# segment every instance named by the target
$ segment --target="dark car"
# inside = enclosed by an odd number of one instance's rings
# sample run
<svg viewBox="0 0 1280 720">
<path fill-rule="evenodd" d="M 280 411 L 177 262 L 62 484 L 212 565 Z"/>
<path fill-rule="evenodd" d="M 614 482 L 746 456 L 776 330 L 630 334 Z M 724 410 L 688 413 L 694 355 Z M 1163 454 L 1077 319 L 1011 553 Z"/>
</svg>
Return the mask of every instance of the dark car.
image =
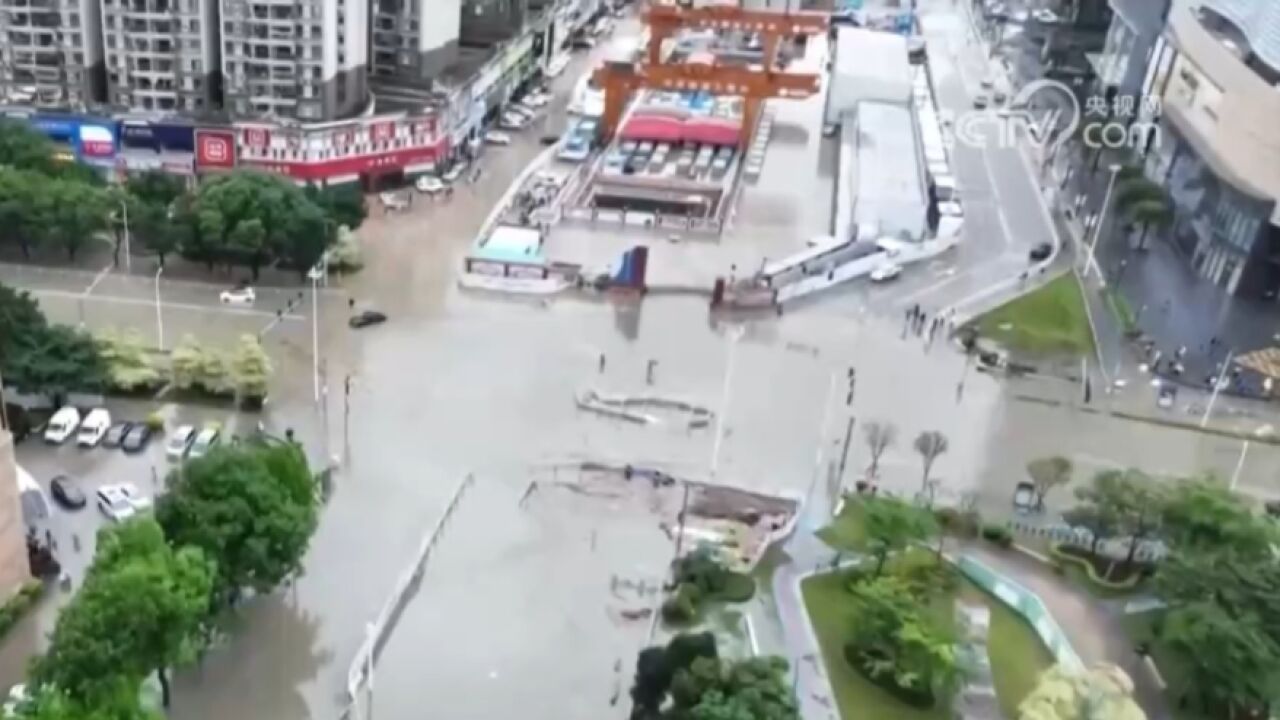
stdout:
<svg viewBox="0 0 1280 720">
<path fill-rule="evenodd" d="M 108 448 L 116 448 L 121 446 L 126 435 L 133 426 L 132 422 L 117 422 L 109 427 L 101 441 L 101 445 Z"/>
<path fill-rule="evenodd" d="M 539 140 L 540 144 L 544 146 L 549 146 L 554 145 L 559 142 L 560 137 L 557 135 L 542 135 Z"/>
<path fill-rule="evenodd" d="M 386 315 L 380 312 L 371 310 L 367 310 L 349 319 L 349 326 L 356 329 L 383 323 L 388 319 Z"/>
<path fill-rule="evenodd" d="M 1029 259 L 1033 262 L 1040 262 L 1049 258 L 1052 253 L 1052 246 L 1048 243 L 1040 243 L 1031 249 L 1029 253 Z"/>
<path fill-rule="evenodd" d="M 122 447 L 125 452 L 133 453 L 140 452 L 146 448 L 152 436 L 152 429 L 143 423 L 137 423 L 132 426 L 126 434 L 122 442 Z"/>
<path fill-rule="evenodd" d="M 65 476 L 57 476 L 51 482 L 51 494 L 57 503 L 66 509 L 73 510 L 83 508 L 86 504 L 86 498 L 69 477 Z"/>
</svg>

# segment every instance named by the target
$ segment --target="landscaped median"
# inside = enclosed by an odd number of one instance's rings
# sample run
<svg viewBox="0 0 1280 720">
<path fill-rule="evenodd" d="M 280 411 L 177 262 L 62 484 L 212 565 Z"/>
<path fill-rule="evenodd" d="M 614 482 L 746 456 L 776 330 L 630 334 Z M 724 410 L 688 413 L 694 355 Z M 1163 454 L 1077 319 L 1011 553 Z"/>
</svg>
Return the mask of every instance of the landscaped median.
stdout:
<svg viewBox="0 0 1280 720">
<path fill-rule="evenodd" d="M 1064 353 L 1083 355 L 1093 352 L 1094 342 L 1081 286 L 1072 272 L 1064 275 L 979 317 L 973 323 L 981 336 L 989 338 L 1010 350 L 1037 355 Z"/>
<path fill-rule="evenodd" d="M 850 498 L 838 518 L 819 535 L 839 550 L 868 554 L 868 560 L 856 567 L 812 576 L 802 582 L 801 591 L 842 718 L 864 720 L 945 720 L 953 717 L 953 704 L 965 678 L 960 659 L 957 616 L 960 606 L 987 608 L 990 622 L 986 637 L 994 690 L 1005 717 L 1016 717 L 1018 704 L 1032 691 L 1042 673 L 1055 663 L 1055 656 L 1018 612 L 961 574 L 948 560 L 923 545 L 935 542 L 937 529 L 931 511 L 891 498 Z"/>
</svg>

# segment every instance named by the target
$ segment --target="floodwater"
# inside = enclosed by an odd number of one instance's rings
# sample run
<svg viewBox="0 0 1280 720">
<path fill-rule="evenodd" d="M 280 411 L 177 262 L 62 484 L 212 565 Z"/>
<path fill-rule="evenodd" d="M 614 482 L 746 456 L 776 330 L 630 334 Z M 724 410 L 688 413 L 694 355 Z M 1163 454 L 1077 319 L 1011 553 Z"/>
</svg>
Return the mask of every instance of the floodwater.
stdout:
<svg viewBox="0 0 1280 720">
<path fill-rule="evenodd" d="M 326 414 L 311 405 L 310 361 L 301 331 L 289 330 L 291 349 L 276 358 L 287 391 L 267 415 L 273 426 L 293 426 L 311 442 L 325 433 L 329 454 L 344 459 L 337 483 L 297 585 L 251 604 L 232 640 L 177 677 L 173 718 L 182 720 L 337 718 L 346 706 L 346 674 L 366 629 L 462 478 L 472 473 L 477 481 L 464 497 L 377 664 L 373 713 L 382 718 L 422 717 L 426 712 L 460 720 L 513 716 L 562 720 L 624 716 L 630 665 L 648 627 L 617 622 L 613 611 L 647 601 L 610 592 L 612 577 L 655 583 L 670 557 L 670 545 L 643 506 L 549 487 L 520 502 L 531 480 L 560 479 L 561 468 L 587 461 L 656 466 L 676 475 L 722 482 L 760 491 L 820 496 L 819 465 L 839 458 L 851 419 L 894 423 L 900 436 L 881 461 L 885 488 L 910 495 L 920 488 L 921 466 L 911 440 L 925 429 L 944 433 L 950 444 L 932 470 L 945 498 L 976 491 L 986 508 L 1003 508 L 1027 458 L 1056 451 L 1118 464 L 1157 463 L 1175 473 L 1209 466 L 1229 476 L 1235 464 L 1228 442 L 1183 443 L 1164 429 L 1020 401 L 992 378 L 970 370 L 953 349 L 906 332 L 892 290 L 834 294 L 778 316 L 716 318 L 699 297 L 509 299 L 458 290 L 455 277 L 474 234 L 510 182 L 539 151 L 537 127 L 522 132 L 513 146 L 486 150 L 484 179 L 445 202 L 419 197 L 408 214 L 372 217 L 363 229 L 367 268 L 324 297 L 321 332 L 328 386 Z M 587 388 L 620 393 L 657 392 L 709 406 L 719 415 L 712 427 L 691 429 L 678 424 L 634 425 L 578 410 L 574 394 Z M 827 202 L 822 194 L 795 190 L 744 212 L 725 243 L 775 243 L 793 217 L 798 247 L 822 214 L 795 203 Z M 777 142 L 805 142 L 804 148 L 769 157 L 764 178 L 813 178 L 820 133 L 780 121 Z M 345 327 L 346 297 L 388 312 L 388 324 L 355 332 Z M 868 463 L 859 427 L 849 442 L 847 479 Z M 1247 482 L 1266 483 L 1260 469 L 1274 457 L 1251 454 Z M 561 80 L 560 102 L 587 61 L 580 57 Z M 771 224 L 766 232 L 748 231 L 756 217 Z M 657 361 L 652 388 L 645 381 L 650 360 Z M 848 405 L 850 367 L 855 370 L 852 405 Z M 681 251 L 664 243 L 655 253 Z"/>
</svg>

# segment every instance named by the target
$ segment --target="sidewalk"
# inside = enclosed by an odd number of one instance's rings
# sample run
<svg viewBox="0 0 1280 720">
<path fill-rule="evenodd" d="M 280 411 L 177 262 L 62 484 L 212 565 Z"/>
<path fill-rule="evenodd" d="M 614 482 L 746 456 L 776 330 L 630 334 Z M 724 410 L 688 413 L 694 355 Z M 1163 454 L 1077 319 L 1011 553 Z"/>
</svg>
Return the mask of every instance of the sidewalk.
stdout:
<svg viewBox="0 0 1280 720">
<path fill-rule="evenodd" d="M 1173 716 L 1163 693 L 1131 643 L 1122 625 L 1123 602 L 1099 600 L 1055 573 L 1046 565 L 1020 552 L 1013 550 L 1001 550 L 979 542 L 963 544 L 963 552 L 1038 595 L 1064 632 L 1086 666 L 1102 662 L 1118 665 L 1134 680 L 1135 698 L 1150 720 L 1170 720 Z"/>
</svg>

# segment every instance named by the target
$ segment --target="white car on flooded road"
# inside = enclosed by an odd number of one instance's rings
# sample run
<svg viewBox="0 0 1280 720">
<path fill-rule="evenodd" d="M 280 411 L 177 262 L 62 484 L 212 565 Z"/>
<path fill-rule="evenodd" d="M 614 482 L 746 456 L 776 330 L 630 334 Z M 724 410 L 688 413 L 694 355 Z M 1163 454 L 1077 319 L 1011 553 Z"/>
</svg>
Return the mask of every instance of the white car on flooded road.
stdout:
<svg viewBox="0 0 1280 720">
<path fill-rule="evenodd" d="M 879 266 L 871 272 L 869 277 L 872 282 L 881 283 L 888 282 L 898 277 L 902 271 L 902 266 L 891 262 Z"/>
<path fill-rule="evenodd" d="M 220 294 L 220 302 L 224 304 L 233 305 L 242 305 L 246 306 L 255 304 L 256 298 L 256 293 L 252 287 L 244 286 L 225 291 Z"/>
<path fill-rule="evenodd" d="M 435 194 L 443 191 L 447 188 L 441 179 L 431 175 L 425 175 L 416 179 L 414 184 L 417 191 L 427 194 Z"/>
<path fill-rule="evenodd" d="M 510 135 L 506 133 L 497 131 L 489 131 L 485 133 L 484 138 L 485 142 L 492 145 L 502 146 L 511 145 L 512 139 Z"/>
</svg>

